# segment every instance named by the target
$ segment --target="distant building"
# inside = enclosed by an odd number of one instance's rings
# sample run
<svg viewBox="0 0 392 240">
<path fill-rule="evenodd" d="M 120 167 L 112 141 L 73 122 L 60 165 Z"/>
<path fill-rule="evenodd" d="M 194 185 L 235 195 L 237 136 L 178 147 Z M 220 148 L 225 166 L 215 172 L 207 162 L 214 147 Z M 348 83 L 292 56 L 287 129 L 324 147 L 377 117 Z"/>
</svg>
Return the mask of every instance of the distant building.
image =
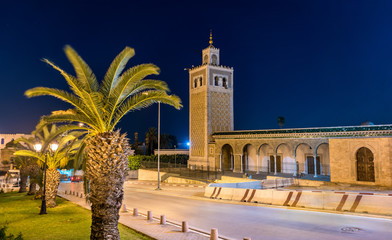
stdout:
<svg viewBox="0 0 392 240">
<path fill-rule="evenodd" d="M 303 174 L 310 174 L 316 177 L 328 176 L 332 182 L 369 185 L 392 186 L 392 125 L 375 125 L 369 121 L 360 126 L 289 129 L 254 130 L 234 131 L 233 104 L 233 68 L 220 65 L 219 50 L 212 45 L 212 40 L 210 36 L 210 45 L 202 51 L 202 65 L 189 69 L 189 95 L 190 101 L 189 120 L 190 154 L 189 164 L 203 166 L 222 171 L 245 172 L 267 172 L 273 174 L 285 173 L 294 175 Z"/>
<path fill-rule="evenodd" d="M 11 166 L 13 155 L 13 151 L 14 153 L 15 149 L 5 149 L 7 143 L 9 143 L 18 138 L 23 137 L 28 138 L 32 136 L 33 135 L 27 134 L 0 134 L 0 170 L 5 170 L 10 168 Z"/>
</svg>

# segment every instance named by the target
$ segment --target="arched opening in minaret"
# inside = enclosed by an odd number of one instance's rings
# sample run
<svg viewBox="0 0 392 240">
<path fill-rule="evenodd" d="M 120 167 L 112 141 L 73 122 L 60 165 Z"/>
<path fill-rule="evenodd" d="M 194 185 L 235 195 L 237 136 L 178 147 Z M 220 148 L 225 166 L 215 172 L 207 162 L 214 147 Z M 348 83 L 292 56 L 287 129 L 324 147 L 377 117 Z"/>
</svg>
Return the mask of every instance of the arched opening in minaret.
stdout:
<svg viewBox="0 0 392 240">
<path fill-rule="evenodd" d="M 221 156 L 221 167 L 222 171 L 232 171 L 233 169 L 234 158 L 233 149 L 230 144 L 226 144 L 222 147 Z"/>
<path fill-rule="evenodd" d="M 203 86 L 203 84 L 202 77 L 199 78 L 199 84 L 200 82 L 199 86 Z"/>
<path fill-rule="evenodd" d="M 212 62 L 210 62 L 214 65 L 217 65 L 217 57 L 214 53 L 211 58 Z"/>
<path fill-rule="evenodd" d="M 215 86 L 219 86 L 219 77 L 217 76 L 215 76 L 214 80 L 214 84 Z"/>
<path fill-rule="evenodd" d="M 222 84 L 224 88 L 228 89 L 226 88 L 228 88 L 227 83 L 227 79 L 225 78 L 223 78 L 223 84 Z"/>
<path fill-rule="evenodd" d="M 205 55 L 204 57 L 203 64 L 207 64 L 208 62 L 208 55 Z"/>
</svg>

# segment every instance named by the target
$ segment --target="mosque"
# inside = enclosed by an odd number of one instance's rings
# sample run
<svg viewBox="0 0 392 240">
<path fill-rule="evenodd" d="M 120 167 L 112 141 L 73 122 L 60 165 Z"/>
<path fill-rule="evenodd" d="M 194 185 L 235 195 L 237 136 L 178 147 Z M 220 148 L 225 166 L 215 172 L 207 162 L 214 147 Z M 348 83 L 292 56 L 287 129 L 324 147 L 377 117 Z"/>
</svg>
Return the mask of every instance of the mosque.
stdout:
<svg viewBox="0 0 392 240">
<path fill-rule="evenodd" d="M 188 164 L 220 171 L 246 172 L 278 174 L 283 173 L 295 176 L 309 174 L 316 178 L 326 176 L 330 177 L 331 182 L 392 187 L 392 125 L 370 125 L 333 127 L 257 130 L 234 131 L 233 100 L 234 80 L 233 76 L 234 68 L 220 65 L 220 50 L 212 45 L 212 36 L 210 35 L 209 46 L 202 51 L 202 64 L 189 69 L 189 94 L 190 104 L 189 117 L 190 157 Z"/>
</svg>

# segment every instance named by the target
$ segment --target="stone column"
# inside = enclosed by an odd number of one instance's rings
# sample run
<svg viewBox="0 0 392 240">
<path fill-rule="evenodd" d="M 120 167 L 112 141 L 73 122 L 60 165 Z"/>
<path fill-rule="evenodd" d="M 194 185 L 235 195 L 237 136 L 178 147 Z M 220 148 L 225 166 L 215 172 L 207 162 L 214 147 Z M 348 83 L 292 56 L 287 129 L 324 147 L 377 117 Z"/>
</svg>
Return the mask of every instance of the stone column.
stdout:
<svg viewBox="0 0 392 240">
<path fill-rule="evenodd" d="M 274 170 L 274 175 L 277 175 L 277 154 L 275 154 L 274 157 L 274 166 L 275 170 L 274 168 L 275 172 Z"/>
<path fill-rule="evenodd" d="M 242 160 L 243 155 L 241 154 L 239 154 L 240 158 L 241 169 L 241 173 L 245 172 L 243 170 L 243 158 Z"/>
<path fill-rule="evenodd" d="M 223 171 L 222 168 L 222 154 L 220 154 L 220 171 L 222 172 Z"/>
<path fill-rule="evenodd" d="M 298 172 L 297 166 L 296 157 L 294 154 L 294 163 L 295 167 L 294 168 L 294 172 L 293 176 L 297 176 L 297 170 Z"/>
<path fill-rule="evenodd" d="M 317 172 L 317 153 L 315 153 L 314 156 L 314 169 L 315 173 L 314 177 L 318 177 Z"/>
<path fill-rule="evenodd" d="M 255 173 L 259 174 L 259 154 L 257 154 L 257 172 Z"/>
<path fill-rule="evenodd" d="M 230 170 L 233 170 L 234 166 L 234 158 L 233 154 L 230 154 L 231 162 L 231 166 Z"/>
</svg>

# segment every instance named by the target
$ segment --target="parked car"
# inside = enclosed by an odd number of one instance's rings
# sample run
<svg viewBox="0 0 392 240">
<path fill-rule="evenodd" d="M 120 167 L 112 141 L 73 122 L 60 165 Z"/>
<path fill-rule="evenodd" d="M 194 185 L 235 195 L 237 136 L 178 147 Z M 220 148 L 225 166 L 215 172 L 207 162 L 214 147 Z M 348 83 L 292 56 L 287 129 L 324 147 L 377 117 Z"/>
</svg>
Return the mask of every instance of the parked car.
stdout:
<svg viewBox="0 0 392 240">
<path fill-rule="evenodd" d="M 70 177 L 66 174 L 61 174 L 60 177 L 60 181 L 70 181 Z"/>
<path fill-rule="evenodd" d="M 5 183 L 8 184 L 12 184 L 13 187 L 19 187 L 20 175 L 20 170 L 8 170 L 5 176 Z"/>
<path fill-rule="evenodd" d="M 79 175 L 75 175 L 70 177 L 72 183 L 73 182 L 79 182 L 83 181 L 83 177 Z"/>
</svg>

